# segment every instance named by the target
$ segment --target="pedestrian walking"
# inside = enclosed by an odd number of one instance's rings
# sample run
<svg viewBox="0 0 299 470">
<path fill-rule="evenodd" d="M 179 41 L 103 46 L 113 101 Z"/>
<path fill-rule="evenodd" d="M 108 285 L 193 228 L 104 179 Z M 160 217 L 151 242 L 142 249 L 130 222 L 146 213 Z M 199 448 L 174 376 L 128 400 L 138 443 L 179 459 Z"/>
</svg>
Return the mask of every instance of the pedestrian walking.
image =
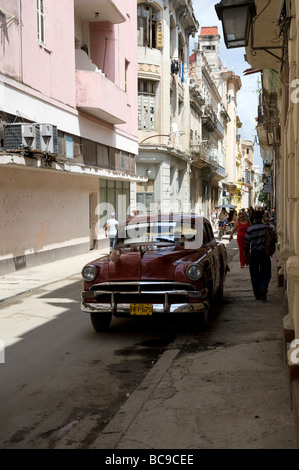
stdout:
<svg viewBox="0 0 299 470">
<path fill-rule="evenodd" d="M 223 207 L 219 215 L 218 220 L 218 225 L 220 230 L 221 230 L 223 226 L 223 233 L 226 234 L 226 226 L 228 214 L 225 208 Z"/>
<path fill-rule="evenodd" d="M 254 213 L 253 219 L 254 223 L 246 230 L 245 240 L 250 246 L 250 272 L 253 291 L 256 299 L 266 301 L 267 297 L 268 287 L 271 277 L 271 258 L 265 251 L 266 235 L 267 227 L 262 221 L 263 215 L 262 211 L 257 210 Z"/>
<path fill-rule="evenodd" d="M 240 265 L 243 269 L 245 265 L 248 266 L 249 264 L 250 253 L 249 246 L 245 241 L 245 235 L 248 228 L 251 225 L 247 218 L 245 213 L 242 211 L 240 211 L 234 225 L 234 227 L 228 240 L 231 241 L 235 232 L 237 231 L 237 241 L 239 248 L 239 253 Z"/>
<path fill-rule="evenodd" d="M 105 226 L 105 236 L 109 238 L 110 244 L 110 251 L 112 251 L 114 247 L 119 223 L 118 222 L 115 217 L 116 217 L 116 215 L 113 211 L 111 214 L 111 218 L 107 220 L 107 222 Z"/>
</svg>

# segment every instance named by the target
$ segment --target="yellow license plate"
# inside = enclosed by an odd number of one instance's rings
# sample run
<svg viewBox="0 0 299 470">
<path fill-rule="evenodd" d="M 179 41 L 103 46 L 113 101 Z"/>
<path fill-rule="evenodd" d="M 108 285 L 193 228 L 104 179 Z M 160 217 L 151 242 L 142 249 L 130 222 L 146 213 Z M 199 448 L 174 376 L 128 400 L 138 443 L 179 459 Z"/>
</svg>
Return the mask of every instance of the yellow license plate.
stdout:
<svg viewBox="0 0 299 470">
<path fill-rule="evenodd" d="M 133 316 L 151 316 L 153 313 L 153 305 L 151 304 L 131 304 L 130 309 L 130 314 Z"/>
</svg>

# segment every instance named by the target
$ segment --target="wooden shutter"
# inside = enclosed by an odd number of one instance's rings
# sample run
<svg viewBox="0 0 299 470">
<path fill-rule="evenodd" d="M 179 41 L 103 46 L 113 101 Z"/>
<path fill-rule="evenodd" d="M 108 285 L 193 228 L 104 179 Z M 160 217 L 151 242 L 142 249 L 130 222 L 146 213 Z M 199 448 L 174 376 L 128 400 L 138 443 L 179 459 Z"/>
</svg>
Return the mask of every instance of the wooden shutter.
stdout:
<svg viewBox="0 0 299 470">
<path fill-rule="evenodd" d="M 37 27 L 38 39 L 39 43 L 44 45 L 45 43 L 45 21 L 44 4 L 44 0 L 37 0 Z"/>
<path fill-rule="evenodd" d="M 164 45 L 164 25 L 163 21 L 160 21 L 156 23 L 156 48 L 159 49 L 163 49 Z"/>
</svg>

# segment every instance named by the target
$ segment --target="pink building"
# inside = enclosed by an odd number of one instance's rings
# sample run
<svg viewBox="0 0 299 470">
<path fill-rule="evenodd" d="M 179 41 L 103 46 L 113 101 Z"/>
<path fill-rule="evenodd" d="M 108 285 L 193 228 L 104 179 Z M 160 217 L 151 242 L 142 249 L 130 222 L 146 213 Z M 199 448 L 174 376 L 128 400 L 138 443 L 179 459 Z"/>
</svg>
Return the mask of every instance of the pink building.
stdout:
<svg viewBox="0 0 299 470">
<path fill-rule="evenodd" d="M 2 0 L 0 14 L 1 39 L 0 48 L 0 162 L 1 222 L 0 273 L 10 272 L 21 267 L 31 266 L 84 252 L 106 242 L 102 235 L 107 211 L 115 210 L 120 221 L 131 212 L 131 183 L 142 180 L 135 175 L 135 157 L 138 152 L 137 91 L 137 3 L 130 0 L 42 0 L 26 2 L 21 0 Z"/>
</svg>

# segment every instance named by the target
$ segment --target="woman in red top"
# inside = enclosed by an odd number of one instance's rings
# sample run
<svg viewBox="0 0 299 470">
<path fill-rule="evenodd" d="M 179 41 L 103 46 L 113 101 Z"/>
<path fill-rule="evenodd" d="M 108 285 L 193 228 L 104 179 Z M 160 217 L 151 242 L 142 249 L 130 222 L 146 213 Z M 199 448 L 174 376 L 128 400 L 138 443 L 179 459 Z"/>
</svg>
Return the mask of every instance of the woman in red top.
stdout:
<svg viewBox="0 0 299 470">
<path fill-rule="evenodd" d="M 237 235 L 237 242 L 239 247 L 240 263 L 242 269 L 244 266 L 249 264 L 249 249 L 247 245 L 244 240 L 247 228 L 251 225 L 247 218 L 245 213 L 242 211 L 240 211 L 234 225 L 234 227 L 228 240 L 231 241 L 234 233 L 238 230 Z"/>
</svg>

